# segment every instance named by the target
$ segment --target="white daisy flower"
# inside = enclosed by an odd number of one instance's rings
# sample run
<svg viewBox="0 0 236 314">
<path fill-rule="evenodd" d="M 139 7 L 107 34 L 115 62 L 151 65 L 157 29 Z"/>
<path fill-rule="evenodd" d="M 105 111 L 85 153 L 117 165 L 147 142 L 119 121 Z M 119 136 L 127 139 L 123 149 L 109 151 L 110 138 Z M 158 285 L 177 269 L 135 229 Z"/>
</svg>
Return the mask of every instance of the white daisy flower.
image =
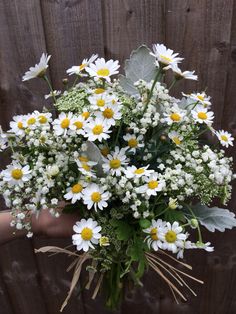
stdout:
<svg viewBox="0 0 236 314">
<path fill-rule="evenodd" d="M 108 94 L 106 93 L 102 93 L 100 94 L 96 94 L 88 97 L 88 99 L 91 105 L 91 108 L 94 110 L 104 110 L 107 105 L 111 104 L 113 98 Z"/>
<path fill-rule="evenodd" d="M 180 55 L 178 53 L 174 53 L 174 51 L 170 49 L 168 49 L 162 44 L 154 44 L 153 47 L 153 52 L 149 53 L 152 55 L 156 58 L 156 65 L 159 66 L 159 62 L 160 63 L 165 66 L 165 69 L 169 68 L 166 66 L 174 65 L 174 64 L 176 65 L 184 59 L 176 56 Z"/>
<path fill-rule="evenodd" d="M 104 58 L 100 58 L 96 60 L 95 63 L 92 63 L 87 67 L 85 69 L 89 74 L 91 76 L 95 78 L 96 79 L 102 78 L 108 81 L 109 82 L 111 81 L 110 76 L 111 76 L 116 74 L 120 72 L 116 70 L 118 70 L 119 66 L 120 68 L 119 61 L 113 61 L 112 59 L 106 62 Z"/>
<path fill-rule="evenodd" d="M 107 139 L 111 136 L 107 133 L 111 133 L 111 131 L 109 131 L 110 125 L 107 124 L 107 122 L 105 122 L 105 120 L 100 117 L 96 117 L 95 120 L 91 119 L 90 119 L 86 125 L 85 130 L 85 136 L 89 138 L 88 139 L 89 141 L 93 141 L 97 140 L 101 142 L 103 139 Z"/>
<path fill-rule="evenodd" d="M 81 115 L 85 120 L 89 119 L 90 115 L 91 115 L 89 111 L 87 110 L 89 109 L 83 108 L 83 113 L 82 111 Z"/>
<path fill-rule="evenodd" d="M 110 126 L 114 126 L 116 124 L 116 120 L 120 120 L 122 117 L 122 115 L 120 111 L 118 106 L 113 106 L 109 105 L 111 106 L 106 106 L 102 112 L 98 112 L 97 111 L 96 116 L 103 118 L 106 123 Z"/>
<path fill-rule="evenodd" d="M 76 130 L 75 128 L 76 133 L 81 135 L 85 135 L 84 127 L 85 125 L 85 119 L 81 114 L 80 116 L 74 117 L 73 125 L 74 124 L 76 128 Z"/>
<path fill-rule="evenodd" d="M 57 90 L 53 90 L 55 91 L 51 92 L 43 97 L 46 99 L 50 99 L 48 98 L 59 96 L 61 93 L 61 91 Z"/>
<path fill-rule="evenodd" d="M 25 115 L 26 125 L 26 126 L 31 129 L 35 129 L 37 126 L 37 116 L 34 112 L 30 114 L 29 113 L 26 117 Z"/>
<path fill-rule="evenodd" d="M 25 81 L 38 77 L 43 77 L 45 74 L 48 67 L 48 63 L 51 57 L 51 56 L 44 53 L 43 53 L 40 59 L 40 62 L 33 67 L 30 67 L 29 71 L 26 72 L 22 79 L 24 81 Z"/>
<path fill-rule="evenodd" d="M 163 244 L 160 238 L 163 237 L 163 233 L 165 229 L 166 223 L 161 220 L 162 219 L 154 220 L 153 218 L 151 226 L 148 228 L 143 230 L 144 232 L 148 234 L 148 235 L 145 240 L 147 241 L 149 248 L 151 248 L 151 247 L 156 251 L 160 248 L 162 248 L 162 244 Z"/>
<path fill-rule="evenodd" d="M 191 112 L 193 119 L 199 123 L 204 123 L 208 125 L 211 125 L 213 122 L 214 117 L 214 113 L 211 111 L 207 111 L 209 110 L 205 107 L 201 105 L 197 105 L 192 111 L 191 109 Z"/>
<path fill-rule="evenodd" d="M 224 146 L 228 148 L 230 146 L 228 145 L 233 146 L 233 143 L 234 139 L 230 133 L 226 131 L 223 130 L 217 131 L 215 133 L 220 142 L 222 146 Z"/>
<path fill-rule="evenodd" d="M 6 133 L 4 133 L 0 125 L 0 152 L 4 150 L 8 147 L 8 138 Z"/>
<path fill-rule="evenodd" d="M 85 186 L 86 188 L 87 184 L 88 183 L 81 181 L 78 182 L 74 184 L 74 185 L 67 189 L 67 192 L 64 196 L 65 199 L 67 200 L 71 200 L 71 203 L 74 204 L 74 203 L 82 198 L 82 193 Z"/>
<path fill-rule="evenodd" d="M 96 89 L 92 89 L 91 92 L 93 94 L 97 95 L 105 93 L 107 91 L 103 88 L 94 88 Z"/>
<path fill-rule="evenodd" d="M 197 242 L 196 244 L 196 248 L 201 249 L 203 249 L 207 251 L 208 252 L 212 252 L 214 251 L 214 247 L 210 246 L 211 244 L 210 242 L 204 243 Z"/>
<path fill-rule="evenodd" d="M 178 123 L 182 122 L 186 114 L 184 110 L 180 109 L 177 104 L 174 104 L 173 107 L 170 108 L 169 112 L 165 112 L 164 115 L 165 118 L 162 120 L 165 121 L 168 125 L 172 125 L 174 123 Z"/>
<path fill-rule="evenodd" d="M 104 190 L 103 187 L 101 187 L 94 183 L 92 183 L 84 189 L 83 194 L 83 201 L 86 206 L 87 204 L 87 208 L 90 209 L 94 206 L 96 212 L 98 207 L 101 211 L 102 210 L 108 206 L 107 200 L 109 199 L 110 195 L 110 193 L 109 192 Z"/>
<path fill-rule="evenodd" d="M 52 120 L 52 114 L 48 112 L 43 113 L 37 112 L 39 111 L 34 111 L 34 113 L 36 116 L 37 122 L 42 126 L 49 124 Z"/>
<path fill-rule="evenodd" d="M 160 236 L 162 241 L 163 241 L 162 247 L 164 250 L 168 250 L 174 252 L 172 253 L 177 253 L 179 248 L 183 248 L 184 244 L 184 242 L 187 238 L 187 235 L 181 231 L 183 231 L 183 229 L 179 224 L 178 222 L 174 222 L 172 225 L 168 222 L 167 221 L 165 229 L 162 235 Z"/>
<path fill-rule="evenodd" d="M 105 163 L 102 165 L 104 172 L 109 173 L 113 174 L 111 175 L 121 176 L 121 174 L 124 170 L 127 165 L 129 160 L 127 158 L 125 153 L 127 149 L 125 148 L 119 149 L 119 147 L 115 147 L 115 150 L 106 156 L 108 157 L 103 159 Z"/>
<path fill-rule="evenodd" d="M 80 75 L 83 70 L 93 62 L 97 59 L 98 55 L 97 54 L 93 54 L 89 59 L 83 59 L 82 63 L 80 64 L 82 65 L 77 66 L 73 66 L 66 71 L 69 75 L 74 75 L 72 74 Z"/>
<path fill-rule="evenodd" d="M 156 196 L 158 191 L 159 192 L 162 191 L 165 187 L 165 181 L 160 179 L 158 179 L 158 175 L 157 173 L 153 173 L 148 177 L 143 176 L 143 182 L 144 180 L 145 184 L 141 186 L 136 189 L 137 193 L 145 193 L 149 196 L 154 195 L 152 196 Z"/>
<path fill-rule="evenodd" d="M 197 102 L 205 107 L 209 107 L 211 106 L 211 102 L 210 101 L 211 97 L 209 96 L 207 96 L 207 95 L 204 91 L 200 93 L 196 93 L 186 94 L 182 93 L 184 96 L 189 98 L 195 101 L 196 102 Z"/>
<path fill-rule="evenodd" d="M 8 184 L 12 186 L 14 185 L 18 185 L 21 187 L 23 187 L 25 182 L 29 181 L 31 177 L 31 171 L 29 165 L 23 166 L 23 167 L 19 164 L 18 163 L 13 161 L 13 164 L 7 166 L 7 169 L 3 170 L 1 173 L 1 174 L 3 177 L 3 181 L 8 182 Z"/>
<path fill-rule="evenodd" d="M 135 166 L 126 167 L 128 168 L 124 171 L 127 178 L 135 178 L 133 177 L 139 178 L 143 176 L 145 176 L 149 177 L 154 171 L 155 170 L 148 170 L 149 165 L 148 165 L 145 167 L 138 168 Z"/>
<path fill-rule="evenodd" d="M 82 250 L 86 252 L 90 249 L 89 248 L 95 249 L 93 244 L 97 245 L 98 244 L 101 237 L 100 230 L 101 232 L 101 226 L 98 226 L 98 225 L 97 221 L 92 220 L 94 219 L 89 218 L 88 220 L 82 219 L 76 223 L 73 227 L 74 232 L 77 233 L 72 236 L 73 244 L 77 246 L 78 251 Z"/>
<path fill-rule="evenodd" d="M 27 125 L 26 122 L 26 116 L 24 115 L 18 115 L 13 117 L 13 121 L 10 122 L 10 128 L 9 132 L 11 132 L 19 136 L 25 135 L 25 129 Z"/>
<path fill-rule="evenodd" d="M 65 134 L 69 131 L 67 130 L 75 130 L 76 128 L 76 126 L 74 124 L 74 120 L 73 113 L 71 112 L 67 113 L 60 113 L 59 117 L 53 121 L 53 127 L 55 134 L 59 136 L 62 135 L 67 135 Z"/>
<path fill-rule="evenodd" d="M 127 148 L 129 148 L 129 151 L 135 153 L 136 153 L 137 148 L 141 148 L 144 147 L 143 139 L 143 135 L 139 135 L 131 134 L 127 133 L 123 138 L 127 143 Z"/>
<path fill-rule="evenodd" d="M 175 63 L 174 66 L 171 66 L 172 71 L 173 70 L 175 77 L 177 80 L 181 79 L 198 80 L 198 76 L 194 74 L 196 72 L 194 71 L 183 71 L 182 73 L 182 71 Z"/>
<path fill-rule="evenodd" d="M 77 161 L 76 159 L 76 163 L 78 167 L 78 169 L 84 176 L 89 177 L 96 177 L 96 174 L 94 169 L 92 168 L 98 163 L 91 161 L 86 161 L 82 159 L 78 159 Z"/>
<path fill-rule="evenodd" d="M 175 131 L 172 131 L 168 133 L 168 137 L 178 146 L 182 143 L 183 137 L 182 135 Z"/>
</svg>

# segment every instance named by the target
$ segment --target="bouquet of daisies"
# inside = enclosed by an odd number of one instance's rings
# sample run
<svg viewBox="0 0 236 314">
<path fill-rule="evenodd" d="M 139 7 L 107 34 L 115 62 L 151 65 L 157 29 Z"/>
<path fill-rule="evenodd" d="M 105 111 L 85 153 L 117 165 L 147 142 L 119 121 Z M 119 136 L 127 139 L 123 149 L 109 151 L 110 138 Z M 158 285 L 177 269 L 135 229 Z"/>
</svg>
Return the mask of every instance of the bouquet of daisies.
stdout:
<svg viewBox="0 0 236 314">
<path fill-rule="evenodd" d="M 81 269 L 85 268 L 89 274 L 86 287 L 92 289 L 92 297 L 95 298 L 99 290 L 105 290 L 107 306 L 114 309 L 122 298 L 127 281 L 130 287 L 139 284 L 145 271 L 150 267 L 165 280 L 174 296 L 185 297 L 178 287 L 184 285 L 192 291 L 181 276 L 186 274 L 170 264 L 174 260 L 189 268 L 190 266 L 180 261 L 187 249 L 203 249 L 209 252 L 214 250 L 209 242 L 203 242 L 202 227 L 210 231 L 230 229 L 236 225 L 234 214 L 226 209 L 208 206 L 217 198 L 225 205 L 230 198 L 232 175 L 232 157 L 226 157 L 223 148 L 234 145 L 230 132 L 213 129 L 214 114 L 211 107 L 211 99 L 205 92 L 186 94 L 182 93 L 181 100 L 171 96 L 171 90 L 181 79 L 198 80 L 193 71 L 181 71 L 179 67 L 182 58 L 162 44 L 155 44 L 152 51 L 143 45 L 132 53 L 125 65 L 125 74 L 117 76 L 120 62 L 111 60 L 106 61 L 96 55 L 67 70 L 69 76 L 74 76 L 75 80 L 64 79 L 65 92 L 54 90 L 47 75 L 48 64 L 50 56 L 43 54 L 38 65 L 30 68 L 23 77 L 23 81 L 41 77 L 48 85 L 51 93 L 44 98 L 51 97 L 54 106 L 27 114 L 14 116 L 8 131 L 1 131 L 0 139 L 1 151 L 11 151 L 12 162 L 0 174 L 0 191 L 12 213 L 12 228 L 28 230 L 28 237 L 32 236 L 30 221 L 33 214 L 38 215 L 41 209 L 48 208 L 52 215 L 59 216 L 58 207 L 63 206 L 65 212 L 78 212 L 80 219 L 74 227 L 73 244 L 77 250 L 49 247 L 40 248 L 39 252 L 62 252 L 74 257 L 69 269 L 75 268 L 70 290 L 62 308 L 65 306 L 80 276 Z M 209 143 L 204 133 L 212 134 L 214 146 Z M 164 76 L 171 71 L 172 81 L 168 83 Z M 192 280 L 201 281 L 189 275 Z"/>
</svg>

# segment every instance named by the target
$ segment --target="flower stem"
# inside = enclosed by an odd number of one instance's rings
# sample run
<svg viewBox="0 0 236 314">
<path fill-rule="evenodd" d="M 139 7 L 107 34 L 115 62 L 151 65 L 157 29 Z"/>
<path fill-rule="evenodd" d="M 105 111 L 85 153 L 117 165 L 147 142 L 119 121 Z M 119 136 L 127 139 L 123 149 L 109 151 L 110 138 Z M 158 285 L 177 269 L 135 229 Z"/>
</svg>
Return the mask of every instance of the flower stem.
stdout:
<svg viewBox="0 0 236 314">
<path fill-rule="evenodd" d="M 188 209 L 192 216 L 192 217 L 198 221 L 198 220 L 194 213 L 189 205 L 185 203 L 185 205 Z M 202 241 L 202 237 L 201 230 L 199 226 L 199 223 L 197 227 L 198 232 L 198 236 L 200 244 L 201 243 L 203 243 Z"/>
<path fill-rule="evenodd" d="M 44 75 L 43 78 L 47 83 L 51 92 L 54 102 L 55 104 L 57 102 L 56 98 L 54 94 L 54 89 L 53 91 L 52 85 L 50 81 L 46 75 Z"/>
<path fill-rule="evenodd" d="M 171 84 L 169 88 L 168 87 L 169 92 L 175 85 L 177 81 L 178 80 L 174 79 Z"/>
</svg>

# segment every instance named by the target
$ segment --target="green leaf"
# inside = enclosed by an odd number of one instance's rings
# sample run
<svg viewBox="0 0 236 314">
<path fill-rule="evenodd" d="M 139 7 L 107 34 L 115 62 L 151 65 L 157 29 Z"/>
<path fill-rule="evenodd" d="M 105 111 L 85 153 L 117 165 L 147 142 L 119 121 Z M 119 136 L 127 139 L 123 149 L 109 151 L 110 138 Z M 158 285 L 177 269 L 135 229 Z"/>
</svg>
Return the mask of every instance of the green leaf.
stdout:
<svg viewBox="0 0 236 314">
<path fill-rule="evenodd" d="M 170 222 L 173 223 L 175 221 L 181 222 L 185 222 L 186 220 L 186 219 L 183 212 L 176 210 L 169 209 L 165 214 L 165 220 Z"/>
<path fill-rule="evenodd" d="M 215 230 L 217 230 L 223 232 L 227 229 L 231 229 L 234 227 L 236 227 L 236 223 L 235 214 L 227 209 L 226 209 L 215 207 L 209 208 L 208 206 L 200 204 L 195 205 L 191 208 L 194 214 L 198 220 L 200 224 L 207 228 L 210 232 L 215 232 Z M 185 209 L 186 211 L 186 216 L 192 218 L 192 216 L 188 210 L 189 209 Z"/>
<path fill-rule="evenodd" d="M 120 84 L 129 94 L 133 95 L 138 94 L 138 90 L 134 86 L 133 84 L 140 79 L 145 80 L 143 81 L 149 82 L 155 78 L 157 73 L 157 68 L 155 65 L 155 57 L 150 54 L 150 50 L 146 45 L 142 45 L 131 53 L 130 59 L 126 60 L 125 65 L 125 76 L 120 76 Z"/>
<path fill-rule="evenodd" d="M 129 224 L 123 221 L 119 220 L 112 219 L 110 222 L 113 227 L 115 227 L 115 231 L 117 235 L 117 239 L 121 241 L 126 241 L 131 237 L 133 230 Z"/>
<path fill-rule="evenodd" d="M 139 222 L 139 224 L 142 229 L 146 229 L 150 227 L 151 225 L 151 221 L 147 219 L 140 219 Z"/>
</svg>

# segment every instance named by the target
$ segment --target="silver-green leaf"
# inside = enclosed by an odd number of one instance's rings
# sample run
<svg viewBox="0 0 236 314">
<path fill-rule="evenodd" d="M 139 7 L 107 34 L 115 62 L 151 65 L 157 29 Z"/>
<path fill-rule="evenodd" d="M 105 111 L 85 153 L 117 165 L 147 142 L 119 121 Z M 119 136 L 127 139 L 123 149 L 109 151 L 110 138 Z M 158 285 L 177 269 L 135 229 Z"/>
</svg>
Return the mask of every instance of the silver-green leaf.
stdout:
<svg viewBox="0 0 236 314">
<path fill-rule="evenodd" d="M 226 228 L 227 229 L 231 229 L 236 226 L 236 221 L 235 214 L 227 209 L 226 209 L 215 207 L 210 208 L 205 205 L 199 204 L 196 205 L 192 207 L 192 211 L 193 211 L 200 224 L 207 228 L 209 231 L 214 232 L 217 230 L 221 232 L 224 232 Z"/>
</svg>

